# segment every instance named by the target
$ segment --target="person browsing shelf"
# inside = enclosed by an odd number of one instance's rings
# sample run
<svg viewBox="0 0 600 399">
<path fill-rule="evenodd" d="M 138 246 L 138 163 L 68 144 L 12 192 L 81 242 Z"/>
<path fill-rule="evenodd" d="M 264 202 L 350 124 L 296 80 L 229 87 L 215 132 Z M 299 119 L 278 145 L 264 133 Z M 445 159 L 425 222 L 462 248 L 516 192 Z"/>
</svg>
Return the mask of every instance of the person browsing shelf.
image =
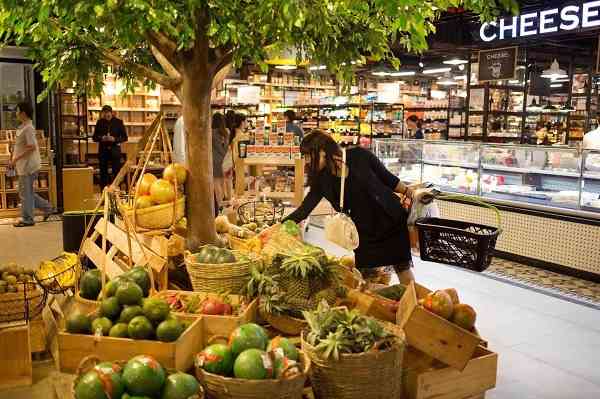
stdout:
<svg viewBox="0 0 600 399">
<path fill-rule="evenodd" d="M 343 151 L 331 136 L 316 129 L 305 136 L 301 143 L 300 150 L 304 158 L 308 173 L 309 192 L 299 207 L 285 219 L 299 223 L 307 218 L 323 198 L 327 199 L 338 212 L 342 211 L 350 217 L 356 226 L 359 236 L 359 246 L 355 251 L 355 260 L 357 266 L 367 280 L 394 269 L 403 284 L 413 280 L 411 252 L 407 225 L 408 215 L 396 193 L 412 198 L 413 190 L 388 171 L 378 158 L 369 150 L 359 147 L 351 148 L 346 151 L 347 163 L 343 164 Z M 339 210 L 341 185 L 342 168 L 347 168 L 344 197 L 345 209 Z"/>
<path fill-rule="evenodd" d="M 302 128 L 298 125 L 295 123 L 296 117 L 296 113 L 292 110 L 287 110 L 284 114 L 286 121 L 286 132 L 291 132 L 301 140 L 304 136 L 304 132 Z"/>
<path fill-rule="evenodd" d="M 109 163 L 112 170 L 113 177 L 117 175 L 121 167 L 121 149 L 120 144 L 128 140 L 127 133 L 123 121 L 113 115 L 112 107 L 106 105 L 102 107 L 101 117 L 96 124 L 93 137 L 93 141 L 99 143 L 99 157 L 100 177 L 101 189 L 109 184 L 111 180 L 109 173 Z"/>
</svg>

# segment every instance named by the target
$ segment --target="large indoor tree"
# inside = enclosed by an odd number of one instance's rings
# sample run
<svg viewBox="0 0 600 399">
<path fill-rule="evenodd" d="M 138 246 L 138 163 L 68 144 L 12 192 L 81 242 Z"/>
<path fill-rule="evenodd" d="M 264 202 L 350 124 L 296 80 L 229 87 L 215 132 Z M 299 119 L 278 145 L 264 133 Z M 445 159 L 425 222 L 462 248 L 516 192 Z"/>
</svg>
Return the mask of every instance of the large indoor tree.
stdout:
<svg viewBox="0 0 600 399">
<path fill-rule="evenodd" d="M 229 65 L 238 66 L 245 62 L 263 66 L 269 55 L 285 49 L 294 49 L 298 58 L 325 65 L 343 79 L 352 77 L 352 61 L 360 59 L 398 63 L 391 51 L 391 45 L 400 43 L 408 52 L 420 52 L 427 48 L 427 36 L 435 30 L 434 22 L 449 7 L 462 7 L 489 20 L 504 11 L 516 11 L 516 0 L 174 0 L 0 0 L 0 40 L 6 44 L 26 46 L 31 49 L 31 56 L 50 89 L 62 81 L 76 82 L 79 89 L 93 95 L 101 91 L 103 75 L 110 68 L 131 87 L 140 79 L 146 84 L 156 83 L 175 92 L 182 102 L 190 173 L 187 185 L 188 247 L 193 250 L 203 243 L 215 241 L 210 117 L 211 87 Z"/>
</svg>

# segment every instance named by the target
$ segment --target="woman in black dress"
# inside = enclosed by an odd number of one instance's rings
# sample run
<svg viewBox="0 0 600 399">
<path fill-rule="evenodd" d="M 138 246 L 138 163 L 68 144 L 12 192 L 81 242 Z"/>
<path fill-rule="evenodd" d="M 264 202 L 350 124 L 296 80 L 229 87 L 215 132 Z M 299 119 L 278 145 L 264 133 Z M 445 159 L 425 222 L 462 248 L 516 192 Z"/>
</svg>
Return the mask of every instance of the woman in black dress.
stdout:
<svg viewBox="0 0 600 399">
<path fill-rule="evenodd" d="M 355 251 L 355 262 L 360 271 L 368 275 L 378 268 L 393 268 L 403 284 L 415 279 L 410 268 L 412 264 L 407 222 L 408 215 L 396 193 L 400 193 L 410 198 L 413 191 L 388 170 L 373 153 L 360 147 L 347 149 L 346 154 L 346 163 L 345 206 L 343 210 L 339 209 L 341 174 L 343 165 L 341 148 L 330 136 L 320 131 L 314 131 L 304 137 L 300 148 L 307 166 L 310 190 L 299 208 L 286 218 L 298 223 L 307 218 L 322 198 L 326 198 L 337 211 L 343 211 L 354 221 L 359 234 L 359 246 Z"/>
</svg>

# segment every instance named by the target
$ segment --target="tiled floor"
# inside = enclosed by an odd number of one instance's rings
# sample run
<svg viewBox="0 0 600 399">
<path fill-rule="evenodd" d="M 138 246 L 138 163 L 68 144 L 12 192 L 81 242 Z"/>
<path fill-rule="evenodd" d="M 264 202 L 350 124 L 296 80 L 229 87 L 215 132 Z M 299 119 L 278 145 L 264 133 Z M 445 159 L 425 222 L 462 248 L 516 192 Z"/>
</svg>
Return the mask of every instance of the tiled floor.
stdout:
<svg viewBox="0 0 600 399">
<path fill-rule="evenodd" d="M 478 312 L 478 327 L 483 337 L 489 341 L 491 349 L 499 353 L 500 359 L 498 382 L 497 388 L 487 394 L 486 399 L 600 399 L 600 372 L 598 366 L 600 355 L 600 311 L 508 284 L 476 274 L 445 266 L 417 261 L 414 269 L 418 282 L 432 289 L 454 287 L 459 291 L 461 300 L 474 306 Z M 7 226 L 0 226 L 0 262 L 13 261 L 32 266 L 43 259 L 54 257 L 61 251 L 61 223 L 45 223 L 34 229 L 17 229 Z M 54 397 L 48 391 L 55 374 L 49 370 L 47 363 L 37 368 L 38 382 L 32 389 L 6 392 L 0 392 L 0 399 L 44 399 Z M 322 231 L 311 229 L 306 238 L 338 255 L 344 252 L 323 241 Z"/>
</svg>

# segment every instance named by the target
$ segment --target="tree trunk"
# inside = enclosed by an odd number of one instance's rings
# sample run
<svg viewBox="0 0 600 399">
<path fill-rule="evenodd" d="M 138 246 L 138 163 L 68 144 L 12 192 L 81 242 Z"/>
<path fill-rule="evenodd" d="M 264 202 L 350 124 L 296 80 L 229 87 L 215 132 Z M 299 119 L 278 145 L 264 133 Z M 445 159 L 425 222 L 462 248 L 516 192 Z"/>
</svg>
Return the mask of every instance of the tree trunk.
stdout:
<svg viewBox="0 0 600 399">
<path fill-rule="evenodd" d="M 217 238 L 214 222 L 214 195 L 212 153 L 211 109 L 211 88 L 213 77 L 207 69 L 199 66 L 189 65 L 183 73 L 182 91 L 183 103 L 183 114 L 186 138 L 189 174 L 187 182 L 187 248 L 191 251 L 195 251 L 199 246 L 209 243 L 215 243 Z"/>
</svg>

